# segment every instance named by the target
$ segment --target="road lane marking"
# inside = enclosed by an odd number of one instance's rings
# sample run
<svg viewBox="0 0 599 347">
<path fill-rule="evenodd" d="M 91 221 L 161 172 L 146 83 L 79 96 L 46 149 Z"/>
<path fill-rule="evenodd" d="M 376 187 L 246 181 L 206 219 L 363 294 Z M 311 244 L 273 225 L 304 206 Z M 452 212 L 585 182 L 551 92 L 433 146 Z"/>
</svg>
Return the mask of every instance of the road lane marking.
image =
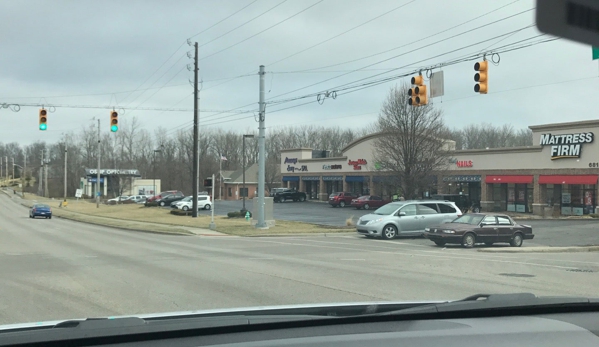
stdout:
<svg viewBox="0 0 599 347">
<path fill-rule="evenodd" d="M 346 261 L 365 261 L 365 259 L 361 258 L 350 258 L 348 259 L 341 259 L 339 260 Z"/>
<path fill-rule="evenodd" d="M 275 258 L 265 258 L 261 257 L 263 258 L 248 258 L 248 260 L 272 260 Z"/>
</svg>

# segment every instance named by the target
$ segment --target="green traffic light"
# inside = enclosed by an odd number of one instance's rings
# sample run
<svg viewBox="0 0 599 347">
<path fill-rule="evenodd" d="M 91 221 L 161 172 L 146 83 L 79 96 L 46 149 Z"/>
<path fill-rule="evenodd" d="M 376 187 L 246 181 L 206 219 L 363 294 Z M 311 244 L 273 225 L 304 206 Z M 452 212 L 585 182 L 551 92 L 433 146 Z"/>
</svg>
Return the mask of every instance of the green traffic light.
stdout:
<svg viewBox="0 0 599 347">
<path fill-rule="evenodd" d="M 39 129 L 43 131 L 45 131 L 47 128 L 47 124 L 46 124 L 43 123 L 39 125 Z"/>
<path fill-rule="evenodd" d="M 116 125 L 112 125 L 111 127 L 111 131 L 113 132 L 117 132 L 118 130 L 118 126 Z"/>
</svg>

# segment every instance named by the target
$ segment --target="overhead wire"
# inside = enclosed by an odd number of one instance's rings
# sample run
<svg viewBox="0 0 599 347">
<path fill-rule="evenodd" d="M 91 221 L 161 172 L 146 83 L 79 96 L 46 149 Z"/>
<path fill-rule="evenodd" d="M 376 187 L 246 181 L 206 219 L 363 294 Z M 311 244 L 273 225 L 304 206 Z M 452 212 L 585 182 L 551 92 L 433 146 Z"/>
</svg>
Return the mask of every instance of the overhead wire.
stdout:
<svg viewBox="0 0 599 347">
<path fill-rule="evenodd" d="M 219 24 L 230 18 L 258 1 L 259 0 L 255 0 L 233 13 L 207 28 L 198 33 L 195 34 L 189 37 L 189 39 L 190 39 L 203 33 L 214 27 Z"/>
</svg>

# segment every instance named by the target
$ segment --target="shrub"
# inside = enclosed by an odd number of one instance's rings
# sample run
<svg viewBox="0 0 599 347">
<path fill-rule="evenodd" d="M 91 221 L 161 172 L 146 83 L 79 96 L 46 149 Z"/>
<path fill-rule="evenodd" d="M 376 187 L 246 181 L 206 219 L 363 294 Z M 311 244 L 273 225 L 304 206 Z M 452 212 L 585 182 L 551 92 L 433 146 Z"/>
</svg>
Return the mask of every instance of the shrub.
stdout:
<svg viewBox="0 0 599 347">
<path fill-rule="evenodd" d="M 590 214 L 588 215 L 592 218 L 599 218 L 599 214 L 595 213 L 596 214 Z"/>
<path fill-rule="evenodd" d="M 192 211 L 190 210 L 186 211 L 175 209 L 177 210 L 171 210 L 170 213 L 174 215 L 181 216 L 188 216 L 192 215 Z"/>
<path fill-rule="evenodd" d="M 229 218 L 239 218 L 241 215 L 241 213 L 237 211 L 232 211 L 234 212 L 228 212 L 227 215 Z"/>
<path fill-rule="evenodd" d="M 154 202 L 145 202 L 144 205 L 146 207 L 154 207 L 159 206 L 158 203 L 153 201 Z"/>
</svg>

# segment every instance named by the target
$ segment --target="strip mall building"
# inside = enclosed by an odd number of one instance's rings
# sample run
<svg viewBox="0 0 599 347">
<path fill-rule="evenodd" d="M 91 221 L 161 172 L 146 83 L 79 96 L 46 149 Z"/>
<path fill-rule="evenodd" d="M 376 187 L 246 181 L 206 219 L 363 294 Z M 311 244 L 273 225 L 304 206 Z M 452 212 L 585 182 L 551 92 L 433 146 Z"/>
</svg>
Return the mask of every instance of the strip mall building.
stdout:
<svg viewBox="0 0 599 347">
<path fill-rule="evenodd" d="M 432 173 L 436 178 L 436 184 L 429 193 L 469 194 L 472 200 L 479 201 L 483 211 L 510 211 L 543 215 L 581 215 L 595 212 L 597 205 L 599 166 L 599 144 L 594 141 L 594 134 L 599 133 L 599 121 L 587 121 L 530 126 L 533 134 L 533 146 L 474 150 L 451 150 L 448 168 L 441 173 Z M 389 197 L 394 193 L 394 189 L 386 184 L 388 173 L 378 170 L 374 158 L 375 139 L 381 134 L 374 134 L 359 139 L 351 143 L 342 150 L 342 156 L 318 158 L 312 148 L 288 149 L 281 152 L 281 172 L 284 186 L 293 187 L 306 192 L 311 199 L 326 200 L 330 193 L 338 191 L 349 191 L 361 194 L 374 194 Z"/>
</svg>

